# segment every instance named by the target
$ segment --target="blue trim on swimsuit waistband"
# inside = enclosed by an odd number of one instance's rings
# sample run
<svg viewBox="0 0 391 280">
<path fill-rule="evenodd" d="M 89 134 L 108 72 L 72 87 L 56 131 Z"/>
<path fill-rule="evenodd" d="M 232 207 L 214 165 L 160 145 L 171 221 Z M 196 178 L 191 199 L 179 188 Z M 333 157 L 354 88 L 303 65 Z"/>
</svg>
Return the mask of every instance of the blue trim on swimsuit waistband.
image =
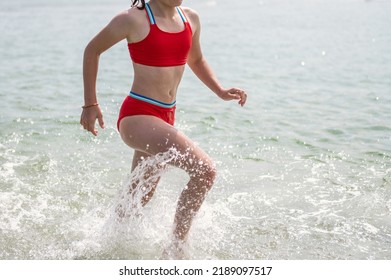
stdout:
<svg viewBox="0 0 391 280">
<path fill-rule="evenodd" d="M 149 103 L 160 107 L 167 108 L 171 108 L 175 106 L 176 105 L 176 101 L 175 101 L 171 103 L 165 103 L 148 97 L 135 93 L 131 91 L 130 90 L 129 96 L 135 99 Z"/>
</svg>

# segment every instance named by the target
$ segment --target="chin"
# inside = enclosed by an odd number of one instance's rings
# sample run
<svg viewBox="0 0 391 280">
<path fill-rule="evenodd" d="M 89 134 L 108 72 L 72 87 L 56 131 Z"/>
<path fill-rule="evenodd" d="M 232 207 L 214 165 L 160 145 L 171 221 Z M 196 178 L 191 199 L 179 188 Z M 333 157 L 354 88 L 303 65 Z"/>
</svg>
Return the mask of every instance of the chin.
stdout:
<svg viewBox="0 0 391 280">
<path fill-rule="evenodd" d="M 183 1 L 184 0 L 160 0 L 157 2 L 161 2 L 165 5 L 171 7 L 176 7 L 181 5 Z"/>
<path fill-rule="evenodd" d="M 182 4 L 183 0 L 174 0 L 170 1 L 173 3 L 173 6 L 180 6 Z"/>
</svg>

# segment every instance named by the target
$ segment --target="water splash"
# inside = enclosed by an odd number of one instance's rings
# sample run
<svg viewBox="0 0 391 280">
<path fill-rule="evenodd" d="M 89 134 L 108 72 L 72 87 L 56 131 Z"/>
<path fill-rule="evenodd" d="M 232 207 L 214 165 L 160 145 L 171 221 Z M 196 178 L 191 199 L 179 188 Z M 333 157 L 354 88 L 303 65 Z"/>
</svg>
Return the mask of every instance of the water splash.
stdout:
<svg viewBox="0 0 391 280">
<path fill-rule="evenodd" d="M 127 178 L 124 182 L 110 211 L 111 212 L 106 222 L 103 227 L 103 236 L 110 251 L 121 247 L 124 254 L 128 255 L 131 252 L 136 252 L 135 257 L 138 258 L 141 252 L 143 257 L 154 259 L 161 255 L 170 238 L 170 229 L 166 226 L 171 222 L 175 206 L 167 197 L 159 198 L 159 201 L 154 201 L 158 206 L 149 207 L 145 204 L 150 200 L 155 188 L 161 177 L 169 168 L 170 163 L 184 157 L 174 147 L 165 152 L 152 157 L 143 158 L 137 166 Z M 125 247 L 128 252 L 123 251 Z"/>
</svg>

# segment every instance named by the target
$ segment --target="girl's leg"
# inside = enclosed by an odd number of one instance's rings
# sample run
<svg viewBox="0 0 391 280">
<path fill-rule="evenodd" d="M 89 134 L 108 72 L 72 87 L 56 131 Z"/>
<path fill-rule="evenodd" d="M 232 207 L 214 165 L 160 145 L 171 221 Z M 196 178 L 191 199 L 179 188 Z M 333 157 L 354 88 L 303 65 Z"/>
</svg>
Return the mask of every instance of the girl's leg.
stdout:
<svg viewBox="0 0 391 280">
<path fill-rule="evenodd" d="M 164 167 L 156 165 L 147 165 L 140 171 L 142 176 L 134 182 L 130 188 L 130 192 L 132 192 L 138 187 L 144 188 L 143 193 L 141 200 L 141 205 L 144 206 L 150 201 L 155 191 L 160 178 L 159 174 L 160 174 Z M 135 150 L 133 158 L 132 167 L 131 171 L 134 172 L 136 167 L 140 165 L 144 161 L 148 160 L 151 155 L 138 150 Z M 140 179 L 142 180 L 140 185 Z"/>
<path fill-rule="evenodd" d="M 175 148 L 178 154 L 170 163 L 184 170 L 189 174 L 190 178 L 189 182 L 182 192 L 179 198 L 174 223 L 174 236 L 177 240 L 184 241 L 188 235 L 194 215 L 196 214 L 205 198 L 207 193 L 212 188 L 216 173 L 213 162 L 205 152 L 194 144 L 190 139 L 178 131 L 172 126 L 158 118 L 151 116 L 133 116 L 122 119 L 120 126 L 120 133 L 123 140 L 127 145 L 137 150 L 150 155 L 155 155 L 159 153 L 166 152 L 171 148 Z"/>
<path fill-rule="evenodd" d="M 131 170 L 132 174 L 129 186 L 127 188 L 123 194 L 120 201 L 116 207 L 116 212 L 121 221 L 125 217 L 130 215 L 131 216 L 135 215 L 140 208 L 145 206 L 149 202 L 153 195 L 160 179 L 160 173 L 163 167 L 156 164 L 149 164 L 148 159 L 151 155 L 145 153 L 137 150 L 135 150 L 133 158 L 132 166 Z M 143 162 L 147 162 L 143 167 Z M 131 212 L 127 212 L 130 208 Z M 139 174 L 134 174 L 135 171 Z"/>
</svg>

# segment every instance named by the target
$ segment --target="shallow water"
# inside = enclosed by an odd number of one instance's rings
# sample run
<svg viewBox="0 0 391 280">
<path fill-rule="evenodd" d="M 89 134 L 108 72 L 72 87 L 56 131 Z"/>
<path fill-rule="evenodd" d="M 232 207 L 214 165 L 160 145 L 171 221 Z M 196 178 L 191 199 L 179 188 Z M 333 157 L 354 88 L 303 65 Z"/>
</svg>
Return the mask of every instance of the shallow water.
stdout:
<svg viewBox="0 0 391 280">
<path fill-rule="evenodd" d="M 203 25 L 202 36 L 203 50 L 223 85 L 244 87 L 250 98 L 244 108 L 218 100 L 187 69 L 177 101 L 177 127 L 200 145 L 215 161 L 218 171 L 217 180 L 194 223 L 187 250 L 191 259 L 391 259 L 391 229 L 391 34 L 391 2 L 355 0 L 309 0 L 219 1 L 202 0 L 185 3 L 199 12 Z M 177 199 L 188 178 L 183 171 L 172 168 L 166 169 L 153 200 L 142 210 L 141 218 L 118 225 L 112 215 L 120 192 L 128 182 L 133 152 L 123 144 L 116 130 L 118 107 L 129 90 L 132 78 L 132 70 L 125 43 L 120 43 L 102 56 L 98 83 L 99 97 L 107 126 L 96 138 L 84 132 L 79 125 L 82 99 L 81 61 L 84 47 L 94 34 L 108 22 L 113 15 L 129 5 L 128 1 L 89 0 L 73 1 L 18 1 L 0 1 L 0 98 L 2 105 L 0 118 L 0 259 L 158 259 L 169 238 Z"/>
</svg>

